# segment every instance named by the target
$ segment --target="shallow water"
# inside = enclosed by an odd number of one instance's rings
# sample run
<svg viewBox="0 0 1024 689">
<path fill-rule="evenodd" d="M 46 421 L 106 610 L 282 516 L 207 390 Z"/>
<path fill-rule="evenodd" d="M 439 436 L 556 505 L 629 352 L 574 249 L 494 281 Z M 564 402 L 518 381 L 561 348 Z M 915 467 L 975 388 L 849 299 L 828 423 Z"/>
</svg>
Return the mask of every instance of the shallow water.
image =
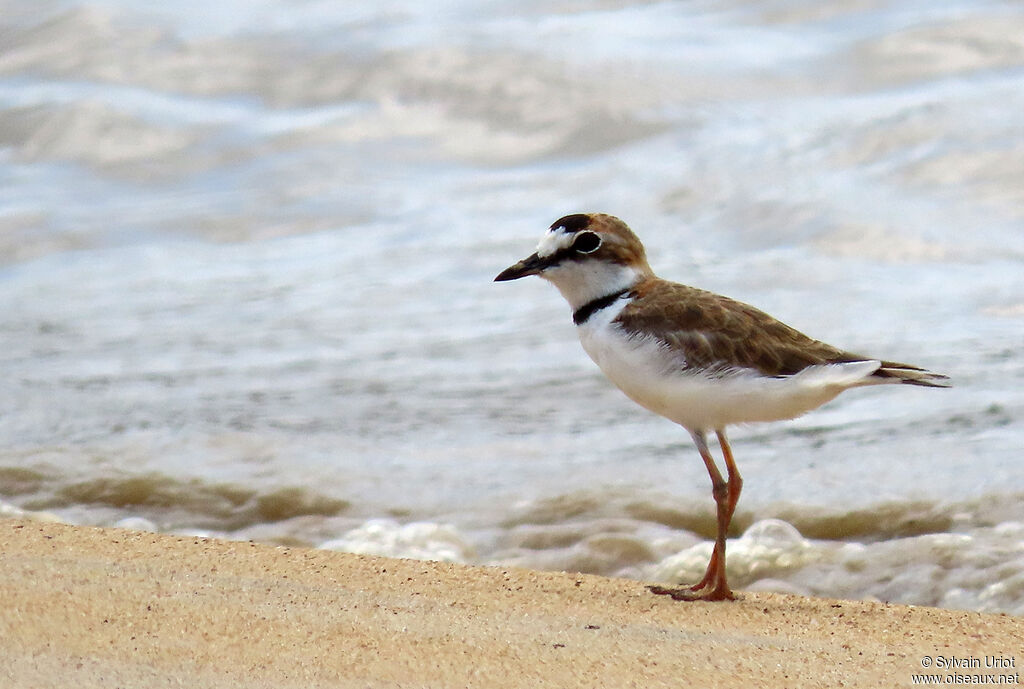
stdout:
<svg viewBox="0 0 1024 689">
<path fill-rule="evenodd" d="M 1016 3 L 735 2 L 391 3 L 381 8 L 323 2 L 176 3 L 163 8 L 112 1 L 0 3 L 0 359 L 0 499 L 6 512 L 39 511 L 68 521 L 426 557 L 680 580 L 700 575 L 714 523 L 707 479 L 685 431 L 634 406 L 607 383 L 578 346 L 565 303 L 540 280 L 492 285 L 495 273 L 530 252 L 544 227 L 565 213 L 599 209 L 624 217 L 643 239 L 658 273 L 754 303 L 802 330 L 840 346 L 949 373 L 953 390 L 887 388 L 853 391 L 802 419 L 730 432 L 746 485 L 729 562 L 737 585 L 1024 613 L 1024 165 L 1024 10 Z"/>
</svg>

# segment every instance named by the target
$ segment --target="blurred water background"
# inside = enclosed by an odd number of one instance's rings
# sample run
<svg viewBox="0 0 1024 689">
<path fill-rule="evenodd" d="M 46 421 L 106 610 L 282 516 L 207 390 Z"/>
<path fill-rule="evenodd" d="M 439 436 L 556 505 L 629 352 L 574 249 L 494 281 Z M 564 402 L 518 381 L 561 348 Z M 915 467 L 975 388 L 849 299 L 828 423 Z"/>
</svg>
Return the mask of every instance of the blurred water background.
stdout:
<svg viewBox="0 0 1024 689">
<path fill-rule="evenodd" d="M 735 584 L 751 588 L 1024 613 L 1024 4 L 978 0 L 812 0 L 631 2 L 624 0 L 386 2 L 250 0 L 156 3 L 122 0 L 0 1 L 0 513 L 96 524 L 483 564 L 518 565 L 673 581 L 701 575 L 715 524 L 707 476 L 686 432 L 630 403 L 601 376 L 577 343 L 566 303 L 541 280 L 492 285 L 495 273 L 530 252 L 546 225 L 566 213 L 603 210 L 625 218 L 645 242 L 658 273 L 750 302 L 831 344 L 947 372 L 955 389 L 878 388 L 854 391 L 797 421 L 732 430 L 734 449 L 746 482 L 729 557 Z"/>
</svg>

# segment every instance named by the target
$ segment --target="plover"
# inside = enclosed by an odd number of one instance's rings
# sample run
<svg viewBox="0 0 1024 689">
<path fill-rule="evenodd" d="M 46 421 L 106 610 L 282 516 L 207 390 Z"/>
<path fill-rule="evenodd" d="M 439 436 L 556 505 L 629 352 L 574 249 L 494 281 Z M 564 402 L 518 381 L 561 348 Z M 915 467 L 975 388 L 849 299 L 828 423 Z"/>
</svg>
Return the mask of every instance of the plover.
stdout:
<svg viewBox="0 0 1024 689">
<path fill-rule="evenodd" d="M 725 296 L 658 278 L 649 266 L 643 244 L 622 220 L 606 214 L 572 214 L 557 220 L 541 239 L 536 252 L 501 272 L 494 281 L 506 281 L 536 275 L 554 284 L 569 303 L 583 348 L 604 374 L 634 402 L 681 425 L 690 433 L 710 476 L 717 509 L 717 538 L 705 575 L 697 584 L 678 588 L 651 586 L 649 590 L 681 600 L 721 600 L 735 598 L 727 582 L 725 562 L 726 534 L 743 485 L 725 431 L 730 424 L 792 419 L 829 401 L 848 388 L 880 384 L 903 384 L 948 388 L 947 377 L 916 366 L 854 354 L 813 339 L 757 309 Z M 729 478 L 723 478 L 710 451 L 706 434 L 716 433 Z"/>
</svg>

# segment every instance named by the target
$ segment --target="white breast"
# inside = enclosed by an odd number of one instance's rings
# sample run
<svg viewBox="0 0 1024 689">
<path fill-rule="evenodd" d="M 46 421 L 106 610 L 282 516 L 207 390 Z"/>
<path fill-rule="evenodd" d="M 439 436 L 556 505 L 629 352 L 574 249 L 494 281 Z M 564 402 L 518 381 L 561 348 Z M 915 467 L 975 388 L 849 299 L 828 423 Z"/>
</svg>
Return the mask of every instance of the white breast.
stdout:
<svg viewBox="0 0 1024 689">
<path fill-rule="evenodd" d="M 577 329 L 583 348 L 608 378 L 636 403 L 689 429 L 711 431 L 733 424 L 794 418 L 831 400 L 845 389 L 869 383 L 864 379 L 880 367 L 878 360 L 811 367 L 797 375 L 778 378 L 764 376 L 753 370 L 737 370 L 729 373 L 712 375 L 686 370 L 684 360 L 654 338 L 630 337 L 613 321 L 629 301 L 624 298 L 595 313 Z"/>
</svg>

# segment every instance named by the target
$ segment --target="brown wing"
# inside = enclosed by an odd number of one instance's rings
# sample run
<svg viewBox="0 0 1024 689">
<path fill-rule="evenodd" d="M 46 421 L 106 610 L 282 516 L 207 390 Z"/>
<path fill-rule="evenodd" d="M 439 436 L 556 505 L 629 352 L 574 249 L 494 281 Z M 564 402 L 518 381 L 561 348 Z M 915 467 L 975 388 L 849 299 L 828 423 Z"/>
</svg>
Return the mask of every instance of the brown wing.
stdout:
<svg viewBox="0 0 1024 689">
<path fill-rule="evenodd" d="M 861 361 L 870 359 L 841 350 L 807 336 L 752 306 L 703 290 L 654 278 L 641 283 L 634 291 L 644 299 L 626 306 L 615 320 L 629 334 L 648 334 L 679 350 L 687 368 L 705 369 L 750 368 L 770 377 L 792 375 L 811 365 L 836 362 Z"/>
</svg>

